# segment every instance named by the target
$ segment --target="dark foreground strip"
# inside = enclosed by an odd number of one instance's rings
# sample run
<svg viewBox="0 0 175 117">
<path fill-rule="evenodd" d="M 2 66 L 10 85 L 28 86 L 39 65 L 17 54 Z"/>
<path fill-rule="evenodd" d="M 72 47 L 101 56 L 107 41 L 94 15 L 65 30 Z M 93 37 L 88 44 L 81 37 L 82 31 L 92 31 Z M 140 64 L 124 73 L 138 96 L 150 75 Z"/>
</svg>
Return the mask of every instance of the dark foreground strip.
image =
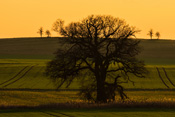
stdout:
<svg viewBox="0 0 175 117">
<path fill-rule="evenodd" d="M 166 71 L 164 67 L 162 67 L 162 68 L 164 72 L 166 77 L 173 86 L 175 87 L 175 85 L 170 79 L 168 76 Z"/>
<path fill-rule="evenodd" d="M 6 81 L 0 84 L 1 85 L 2 85 L 16 78 L 19 74 L 25 70 L 28 66 L 25 67 L 20 71 L 13 77 Z"/>
<path fill-rule="evenodd" d="M 16 82 L 24 77 L 34 66 L 31 66 L 33 67 L 29 67 L 31 68 L 25 72 L 22 76 L 14 81 L 3 86 L 3 87 L 7 87 L 7 86 Z"/>
<path fill-rule="evenodd" d="M 159 77 L 163 83 L 168 89 L 169 87 L 164 81 L 160 74 L 160 72 L 158 68 L 156 67 Z"/>
</svg>

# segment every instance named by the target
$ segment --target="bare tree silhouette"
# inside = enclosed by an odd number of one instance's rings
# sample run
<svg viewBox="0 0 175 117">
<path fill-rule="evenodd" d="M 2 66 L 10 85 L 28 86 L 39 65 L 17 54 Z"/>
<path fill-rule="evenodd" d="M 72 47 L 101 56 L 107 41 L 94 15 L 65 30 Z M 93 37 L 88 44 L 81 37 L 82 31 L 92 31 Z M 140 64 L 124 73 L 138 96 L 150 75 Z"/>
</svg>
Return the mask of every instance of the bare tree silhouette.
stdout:
<svg viewBox="0 0 175 117">
<path fill-rule="evenodd" d="M 152 40 L 153 34 L 153 30 L 151 28 L 147 35 L 149 35 Z"/>
<path fill-rule="evenodd" d="M 40 27 L 37 33 L 39 33 L 42 39 L 43 31 L 43 27 Z"/>
<path fill-rule="evenodd" d="M 54 59 L 47 64 L 46 73 L 50 78 L 58 87 L 58 88 L 64 84 L 68 87 L 75 79 L 81 81 L 81 93 L 86 99 L 90 100 L 94 100 L 97 102 L 107 102 L 107 100 L 115 100 L 116 90 L 117 90 L 122 99 L 127 98 L 126 94 L 124 93 L 124 89 L 121 84 L 121 79 L 124 79 L 126 82 L 131 81 L 130 74 L 132 74 L 138 77 L 144 77 L 146 70 L 144 66 L 144 62 L 137 59 L 136 56 L 140 53 L 139 41 L 135 39 L 129 39 L 133 36 L 139 31 L 134 28 L 130 26 L 123 20 L 111 16 L 99 15 L 96 16 L 92 15 L 79 22 L 73 22 L 66 26 L 64 26 L 64 21 L 59 19 L 53 24 L 53 29 L 59 33 L 63 36 L 68 38 L 60 40 L 62 42 L 63 46 L 59 48 Z"/>
</svg>

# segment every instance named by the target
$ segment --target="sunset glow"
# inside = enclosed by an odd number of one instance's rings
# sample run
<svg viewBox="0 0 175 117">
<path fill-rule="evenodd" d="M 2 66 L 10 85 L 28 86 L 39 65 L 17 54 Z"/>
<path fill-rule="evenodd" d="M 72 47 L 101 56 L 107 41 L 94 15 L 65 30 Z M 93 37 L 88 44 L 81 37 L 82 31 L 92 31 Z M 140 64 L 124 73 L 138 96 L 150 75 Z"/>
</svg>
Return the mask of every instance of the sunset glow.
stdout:
<svg viewBox="0 0 175 117">
<path fill-rule="evenodd" d="M 0 12 L 1 16 L 0 21 L 0 38 L 26 37 L 39 37 L 39 33 L 38 35 L 37 32 L 40 27 L 43 27 L 44 31 L 50 30 L 53 36 L 59 36 L 51 30 L 53 23 L 59 18 L 65 20 L 65 23 L 69 23 L 73 21 L 79 21 L 89 15 L 93 14 L 110 15 L 121 18 L 121 19 L 125 19 L 127 23 L 140 29 L 141 31 L 137 36 L 137 38 L 150 38 L 147 34 L 150 29 L 153 29 L 154 33 L 160 32 L 160 39 L 175 39 L 175 9 L 174 4 L 175 6 L 175 0 L 0 0 Z M 156 38 L 154 34 L 154 38 Z"/>
</svg>

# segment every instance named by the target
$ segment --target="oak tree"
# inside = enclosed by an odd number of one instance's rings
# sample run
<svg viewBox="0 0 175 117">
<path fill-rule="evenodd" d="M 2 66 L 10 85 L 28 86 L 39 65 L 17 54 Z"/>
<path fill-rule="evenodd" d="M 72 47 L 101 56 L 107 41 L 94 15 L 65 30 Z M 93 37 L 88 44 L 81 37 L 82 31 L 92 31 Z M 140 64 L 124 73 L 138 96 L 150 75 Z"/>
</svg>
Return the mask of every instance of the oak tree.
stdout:
<svg viewBox="0 0 175 117">
<path fill-rule="evenodd" d="M 123 20 L 111 16 L 99 15 L 91 15 L 79 22 L 73 22 L 64 27 L 64 21 L 59 19 L 54 23 L 53 28 L 56 31 L 61 35 L 65 37 L 65 39 L 62 39 L 61 42 L 63 46 L 59 48 L 55 54 L 55 58 L 47 64 L 46 74 L 54 81 L 58 88 L 64 84 L 68 87 L 75 79 L 80 81 L 81 89 L 80 93 L 88 100 L 93 100 L 96 102 L 103 102 L 105 103 L 109 100 L 115 100 L 116 90 L 123 99 L 127 97 L 124 91 L 122 84 L 124 82 L 129 82 L 133 79 L 129 75 L 134 75 L 138 77 L 144 77 L 144 73 L 146 73 L 146 70 L 144 66 L 144 62 L 136 58 L 140 51 L 139 42 L 137 39 L 132 39 L 138 31 L 135 27 L 130 26 Z"/>
</svg>

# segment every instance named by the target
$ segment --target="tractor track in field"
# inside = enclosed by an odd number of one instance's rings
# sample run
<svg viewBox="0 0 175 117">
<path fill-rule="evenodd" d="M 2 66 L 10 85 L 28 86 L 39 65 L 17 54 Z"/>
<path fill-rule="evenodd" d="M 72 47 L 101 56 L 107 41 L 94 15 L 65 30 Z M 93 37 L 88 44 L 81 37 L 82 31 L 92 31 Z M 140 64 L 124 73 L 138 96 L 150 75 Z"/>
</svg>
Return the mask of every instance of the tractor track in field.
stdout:
<svg viewBox="0 0 175 117">
<path fill-rule="evenodd" d="M 1 85 L 2 85 L 14 79 L 20 74 L 28 67 L 30 66 L 26 66 L 21 70 L 14 76 L 8 80 L 0 84 Z"/>
<path fill-rule="evenodd" d="M 51 113 L 40 111 L 41 112 L 50 116 L 58 117 L 62 117 Z M 75 116 L 71 116 L 63 113 L 57 112 L 56 113 L 58 114 L 69 117 L 73 117 Z"/>
<path fill-rule="evenodd" d="M 28 84 L 26 82 L 27 78 L 24 79 L 22 84 L 17 87 L 20 88 L 26 84 Z M 35 80 L 35 78 L 37 75 L 36 73 L 36 75 L 30 78 L 30 80 Z M 38 74 L 39 72 L 42 68 L 42 67 L 37 71 Z M 39 64 L 34 65 L 37 66 Z M 32 88 L 31 86 L 30 88 Z"/>
<path fill-rule="evenodd" d="M 170 79 L 168 76 L 168 75 L 164 67 L 162 67 L 162 68 L 164 72 L 166 77 L 173 86 L 175 87 L 175 85 Z"/>
<path fill-rule="evenodd" d="M 58 117 L 62 117 L 60 116 L 46 112 L 40 111 L 42 113 L 46 114 L 50 116 Z"/>
<path fill-rule="evenodd" d="M 168 88 L 170 88 L 165 82 L 161 76 L 160 72 L 158 67 L 156 67 L 159 77 L 164 85 Z"/>
<path fill-rule="evenodd" d="M 3 88 L 4 88 L 16 82 L 24 77 L 24 76 L 36 65 L 32 66 L 20 77 L 12 82 L 9 83 L 3 86 Z"/>
</svg>

